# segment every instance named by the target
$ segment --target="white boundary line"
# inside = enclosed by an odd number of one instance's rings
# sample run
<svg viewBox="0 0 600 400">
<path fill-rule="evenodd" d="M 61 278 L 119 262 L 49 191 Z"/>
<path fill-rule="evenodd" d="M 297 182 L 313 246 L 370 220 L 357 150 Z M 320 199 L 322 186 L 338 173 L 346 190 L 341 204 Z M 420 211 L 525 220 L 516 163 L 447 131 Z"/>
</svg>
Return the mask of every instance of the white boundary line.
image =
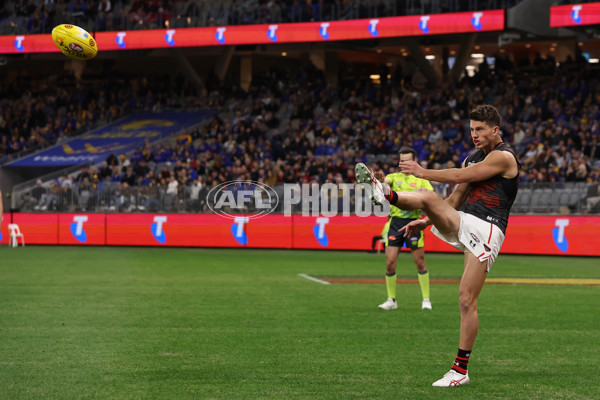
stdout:
<svg viewBox="0 0 600 400">
<path fill-rule="evenodd" d="M 329 282 L 315 278 L 311 276 L 301 273 L 302 274 L 298 274 L 298 276 L 324 285 L 328 285 L 331 283 Z"/>
</svg>

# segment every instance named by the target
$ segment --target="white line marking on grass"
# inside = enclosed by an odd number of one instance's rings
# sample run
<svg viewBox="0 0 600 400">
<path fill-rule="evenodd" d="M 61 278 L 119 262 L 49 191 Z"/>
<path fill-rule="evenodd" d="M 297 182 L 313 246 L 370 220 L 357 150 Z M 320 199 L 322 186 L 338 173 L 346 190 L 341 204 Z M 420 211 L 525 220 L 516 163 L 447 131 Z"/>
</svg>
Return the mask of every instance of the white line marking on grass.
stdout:
<svg viewBox="0 0 600 400">
<path fill-rule="evenodd" d="M 300 273 L 302 274 L 298 274 L 299 276 L 304 278 L 321 284 L 328 285 L 331 283 L 329 282 L 315 278 L 311 276 L 304 274 Z"/>
</svg>

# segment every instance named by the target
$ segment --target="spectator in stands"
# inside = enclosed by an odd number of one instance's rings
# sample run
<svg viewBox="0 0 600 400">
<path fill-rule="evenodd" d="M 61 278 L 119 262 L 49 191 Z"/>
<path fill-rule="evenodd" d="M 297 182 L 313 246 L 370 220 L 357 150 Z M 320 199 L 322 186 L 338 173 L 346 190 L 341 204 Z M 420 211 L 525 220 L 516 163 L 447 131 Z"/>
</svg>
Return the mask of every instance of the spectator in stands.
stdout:
<svg viewBox="0 0 600 400">
<path fill-rule="evenodd" d="M 60 178 L 60 184 L 63 189 L 64 190 L 71 189 L 73 185 L 73 181 L 70 176 L 66 175 Z"/>
<path fill-rule="evenodd" d="M 179 183 L 176 178 L 174 172 L 171 173 L 168 179 L 165 194 L 165 206 L 168 210 L 172 210 L 176 206 L 178 202 L 178 189 Z"/>
<path fill-rule="evenodd" d="M 133 210 L 134 204 L 133 200 L 135 199 L 134 194 L 126 180 L 120 183 L 115 194 L 115 201 L 116 209 L 120 212 L 128 212 Z"/>
<path fill-rule="evenodd" d="M 90 199 L 92 196 L 92 192 L 93 188 L 89 178 L 85 176 L 78 186 L 79 193 L 78 200 L 78 207 L 80 211 L 84 212 L 88 211 Z"/>
<path fill-rule="evenodd" d="M 61 208 L 61 197 L 63 192 L 61 187 L 56 180 L 53 180 L 50 185 L 51 185 L 49 192 L 42 194 L 40 200 L 34 209 L 44 211 L 48 209 L 56 210 Z"/>
<path fill-rule="evenodd" d="M 201 177 L 197 177 L 193 182 L 190 187 L 190 209 L 193 210 L 199 210 L 200 206 L 200 193 L 203 187 L 202 181 Z"/>
<path fill-rule="evenodd" d="M 80 172 L 75 179 L 75 182 L 80 183 L 86 178 L 87 178 L 89 183 L 91 176 L 88 165 L 83 167 L 81 168 Z"/>
<path fill-rule="evenodd" d="M 113 172 L 112 173 L 112 168 L 105 162 L 100 168 L 99 170 L 98 177 L 100 181 L 103 181 L 112 176 Z"/>
<path fill-rule="evenodd" d="M 142 204 L 137 206 L 141 210 L 145 210 L 149 212 L 155 211 L 159 209 L 161 194 L 155 178 L 149 180 L 149 184 L 142 186 L 140 193 L 141 195 L 140 204 Z"/>
<path fill-rule="evenodd" d="M 132 165 L 130 165 L 125 168 L 125 174 L 124 172 L 122 179 L 121 177 L 121 182 L 127 182 L 128 186 L 128 187 L 135 186 L 136 186 L 137 182 L 137 177 L 139 176 L 135 173 Z"/>
<path fill-rule="evenodd" d="M 38 179 L 35 186 L 28 192 L 23 195 L 22 202 L 22 210 L 29 210 L 36 206 L 36 205 L 40 203 L 42 195 L 46 194 L 47 190 L 42 185 L 42 180 Z"/>
</svg>

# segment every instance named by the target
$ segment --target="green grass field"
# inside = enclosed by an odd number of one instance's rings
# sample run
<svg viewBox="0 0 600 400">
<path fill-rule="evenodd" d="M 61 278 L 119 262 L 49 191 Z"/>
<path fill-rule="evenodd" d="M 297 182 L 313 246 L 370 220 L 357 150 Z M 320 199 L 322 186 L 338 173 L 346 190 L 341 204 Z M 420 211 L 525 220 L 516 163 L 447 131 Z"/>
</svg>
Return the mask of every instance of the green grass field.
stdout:
<svg viewBox="0 0 600 400">
<path fill-rule="evenodd" d="M 30 247 L 14 249 L 0 248 L 0 399 L 432 399 L 599 399 L 600 337 L 600 286 L 485 285 L 479 303 L 480 331 L 469 365 L 471 386 L 456 388 L 433 388 L 430 384 L 448 371 L 456 353 L 459 322 L 457 284 L 431 285 L 433 312 L 420 310 L 420 286 L 412 284 L 398 286 L 399 310 L 386 312 L 376 308 L 386 297 L 384 284 L 320 284 L 297 276 L 302 273 L 314 276 L 383 276 L 384 256 L 357 252 L 79 247 Z M 489 277 L 600 278 L 600 262 L 593 258 L 528 257 L 500 255 Z M 462 270 L 462 255 L 427 254 L 426 260 L 433 279 L 460 277 Z M 401 254 L 398 275 L 412 278 L 417 275 L 409 255 Z"/>
</svg>

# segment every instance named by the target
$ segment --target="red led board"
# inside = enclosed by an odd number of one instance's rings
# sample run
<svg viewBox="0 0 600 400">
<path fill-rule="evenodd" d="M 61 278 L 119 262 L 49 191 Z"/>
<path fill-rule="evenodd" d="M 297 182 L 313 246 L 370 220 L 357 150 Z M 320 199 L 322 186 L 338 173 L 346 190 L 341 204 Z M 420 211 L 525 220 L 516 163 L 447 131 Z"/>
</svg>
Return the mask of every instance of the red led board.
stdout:
<svg viewBox="0 0 600 400">
<path fill-rule="evenodd" d="M 595 3 L 574 4 L 550 7 L 550 27 L 554 28 L 559 27 L 568 27 L 589 25 L 600 24 L 600 2 L 593 2 Z"/>
<path fill-rule="evenodd" d="M 230 45 L 243 45 L 277 43 L 321 42 L 394 37 L 435 35 L 470 32 L 503 31 L 505 26 L 505 10 L 488 10 L 484 11 L 393 17 L 341 21 L 246 25 L 215 27 L 99 32 L 94 35 L 100 52 L 110 50 L 120 50 L 180 47 L 196 47 Z M 37 34 L 35 35 L 18 35 L 0 36 L 0 54 L 17 53 L 34 53 L 59 52 L 52 40 L 50 34 Z"/>
<path fill-rule="evenodd" d="M 106 245 L 106 214 L 86 213 L 74 214 L 66 213 L 58 214 L 58 236 L 59 244 L 70 245 Z"/>
<path fill-rule="evenodd" d="M 293 216 L 293 244 L 295 249 L 325 249 L 348 250 L 371 250 L 372 237 L 380 235 L 387 218 L 372 216 L 367 217 L 349 216 L 345 217 L 341 216 L 325 217 Z"/>
<path fill-rule="evenodd" d="M 107 245 L 167 246 L 214 247 L 243 247 L 235 241 L 230 232 L 231 228 L 224 223 L 225 219 L 217 215 L 193 214 L 107 214 Z"/>
<path fill-rule="evenodd" d="M 386 217 L 335 216 L 331 217 L 268 215 L 258 219 L 243 215 L 232 219 L 213 214 L 50 214 L 12 213 L 12 221 L 19 225 L 27 244 L 79 244 L 153 246 L 280 248 L 305 249 L 370 250 L 373 237 L 380 235 Z M 600 256 L 600 237 L 596 233 L 600 218 L 595 216 L 514 216 L 510 218 L 506 237 L 500 253 L 521 254 L 592 256 Z M 451 246 L 436 237 L 427 229 L 425 235 L 425 250 L 429 252 L 456 252 Z M 2 225 L 0 243 L 8 243 L 8 224 L 11 217 L 8 213 Z"/>
<path fill-rule="evenodd" d="M 58 239 L 58 214 L 54 213 L 49 214 L 29 213 L 12 213 L 12 222 L 18 225 L 22 234 L 24 235 L 26 245 L 29 244 L 44 244 L 55 245 L 59 244 Z M 10 217 L 6 213 L 5 218 Z"/>
</svg>

